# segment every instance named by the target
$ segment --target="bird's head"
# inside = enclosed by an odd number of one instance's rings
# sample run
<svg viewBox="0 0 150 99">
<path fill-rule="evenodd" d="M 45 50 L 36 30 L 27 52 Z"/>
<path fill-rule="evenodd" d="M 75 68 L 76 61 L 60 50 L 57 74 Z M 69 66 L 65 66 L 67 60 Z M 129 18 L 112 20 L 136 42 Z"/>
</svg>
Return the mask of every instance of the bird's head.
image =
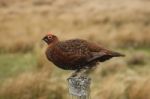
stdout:
<svg viewBox="0 0 150 99">
<path fill-rule="evenodd" d="M 56 41 L 58 41 L 58 38 L 54 35 L 50 33 L 49 33 L 45 36 L 44 36 L 42 40 L 44 40 L 48 45 L 55 42 Z"/>
</svg>

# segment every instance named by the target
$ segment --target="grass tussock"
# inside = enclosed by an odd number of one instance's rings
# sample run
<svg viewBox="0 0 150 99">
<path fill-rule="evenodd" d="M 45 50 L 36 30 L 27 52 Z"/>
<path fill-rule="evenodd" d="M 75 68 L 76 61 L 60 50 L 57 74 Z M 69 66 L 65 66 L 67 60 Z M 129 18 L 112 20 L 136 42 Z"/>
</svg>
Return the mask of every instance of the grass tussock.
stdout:
<svg viewBox="0 0 150 99">
<path fill-rule="evenodd" d="M 133 53 L 131 57 L 130 55 L 130 59 L 129 57 L 127 63 L 128 61 L 128 65 L 145 65 L 148 59 L 148 55 L 147 57 L 146 53 L 138 52 L 134 53 Z"/>
<path fill-rule="evenodd" d="M 11 78 L 5 81 L 1 87 L 0 90 L 0 98 L 5 99 L 36 99 L 65 99 L 63 94 L 61 93 L 64 92 L 64 88 L 60 86 L 59 85 L 55 86 L 55 83 L 51 82 L 51 81 L 48 74 L 44 72 L 39 72 L 41 73 L 25 73 L 15 78 Z"/>
<path fill-rule="evenodd" d="M 145 79 L 144 77 L 143 79 L 139 79 L 134 82 L 134 83 L 129 86 L 128 85 L 127 91 L 129 99 L 150 99 L 149 90 L 150 92 L 150 87 L 149 82 L 150 84 L 150 78 Z"/>
<path fill-rule="evenodd" d="M 96 84 L 96 85 L 100 87 L 96 88 L 97 90 L 99 89 L 101 90 L 91 93 L 93 94 L 92 96 L 96 99 L 100 98 L 105 99 L 148 99 L 150 98 L 149 95 L 149 86 L 148 84 L 150 79 L 148 78 L 150 77 L 139 78 L 139 77 L 134 75 L 134 76 L 129 75 L 125 77 L 122 77 L 125 75 L 121 75 L 115 74 L 103 79 L 100 83 Z"/>
</svg>

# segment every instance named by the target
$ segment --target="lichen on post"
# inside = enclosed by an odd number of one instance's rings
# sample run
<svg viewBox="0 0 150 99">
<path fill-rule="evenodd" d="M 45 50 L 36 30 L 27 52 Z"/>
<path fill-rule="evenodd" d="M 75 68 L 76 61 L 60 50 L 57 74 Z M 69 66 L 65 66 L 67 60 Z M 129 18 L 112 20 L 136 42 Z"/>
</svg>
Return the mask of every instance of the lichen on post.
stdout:
<svg viewBox="0 0 150 99">
<path fill-rule="evenodd" d="M 90 99 L 90 90 L 91 78 L 90 78 L 86 76 L 80 76 L 78 77 L 69 77 L 68 80 L 69 93 L 72 97 L 72 99 Z"/>
</svg>

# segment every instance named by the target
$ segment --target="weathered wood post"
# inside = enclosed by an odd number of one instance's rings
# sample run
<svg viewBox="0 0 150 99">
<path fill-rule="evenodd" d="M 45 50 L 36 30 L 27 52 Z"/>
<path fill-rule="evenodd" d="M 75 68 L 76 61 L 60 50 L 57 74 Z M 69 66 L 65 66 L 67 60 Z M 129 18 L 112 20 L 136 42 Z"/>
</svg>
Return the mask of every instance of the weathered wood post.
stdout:
<svg viewBox="0 0 150 99">
<path fill-rule="evenodd" d="M 70 77 L 66 80 L 68 80 L 69 94 L 71 95 L 71 99 L 90 99 L 90 90 L 91 78 L 90 78 L 86 76 L 81 76 L 77 77 Z"/>
</svg>

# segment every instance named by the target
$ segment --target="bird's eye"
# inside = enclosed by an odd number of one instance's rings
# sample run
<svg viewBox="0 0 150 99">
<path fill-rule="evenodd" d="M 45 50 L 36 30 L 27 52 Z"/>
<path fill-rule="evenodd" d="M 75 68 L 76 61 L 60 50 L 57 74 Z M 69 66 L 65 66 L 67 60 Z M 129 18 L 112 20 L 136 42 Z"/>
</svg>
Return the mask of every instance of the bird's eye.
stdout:
<svg viewBox="0 0 150 99">
<path fill-rule="evenodd" d="M 48 36 L 48 39 L 52 39 L 52 36 Z"/>
</svg>

